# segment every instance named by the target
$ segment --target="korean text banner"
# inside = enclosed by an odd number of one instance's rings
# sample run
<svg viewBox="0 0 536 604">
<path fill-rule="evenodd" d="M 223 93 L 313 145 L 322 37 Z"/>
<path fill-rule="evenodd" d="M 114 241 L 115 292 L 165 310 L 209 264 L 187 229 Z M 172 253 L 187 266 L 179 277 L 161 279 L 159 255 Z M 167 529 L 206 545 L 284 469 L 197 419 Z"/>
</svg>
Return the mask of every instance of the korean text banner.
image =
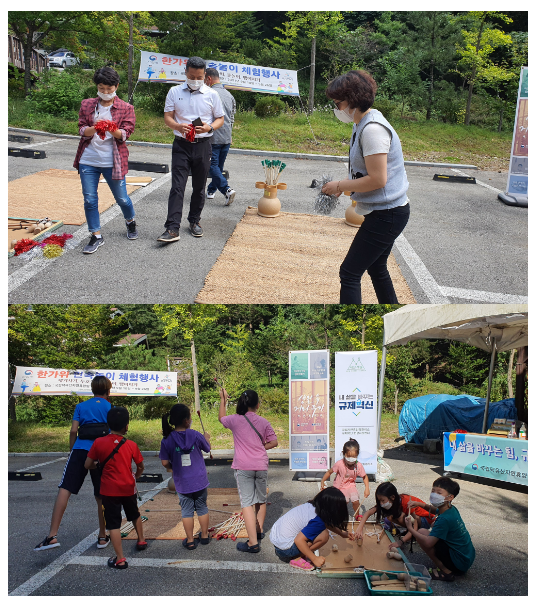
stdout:
<svg viewBox="0 0 536 604">
<path fill-rule="evenodd" d="M 528 195 L 528 67 L 522 67 L 520 76 L 514 130 L 511 152 L 507 188 L 507 193 L 522 195 Z"/>
<path fill-rule="evenodd" d="M 524 440 L 501 438 L 488 435 L 469 434 L 451 433 L 443 433 L 444 471 L 456 472 L 524 485 L 528 485 L 528 441 Z"/>
<path fill-rule="evenodd" d="M 359 453 L 358 460 L 364 467 L 367 474 L 376 474 L 377 470 L 377 351 L 360 351 L 358 352 L 335 352 L 335 461 L 341 460 L 343 446 L 351 437 L 359 443 Z"/>
<path fill-rule="evenodd" d="M 328 470 L 329 454 L 329 350 L 316 350 L 312 351 L 289 351 L 289 419 L 290 453 L 289 469 L 293 471 L 297 470 L 324 471 Z"/>
<path fill-rule="evenodd" d="M 205 62 L 207 67 L 218 69 L 221 82 L 225 88 L 255 92 L 297 96 L 299 95 L 296 71 L 210 60 Z M 147 82 L 180 84 L 186 80 L 185 68 L 188 58 L 144 51 L 141 51 L 141 60 L 138 81 Z"/>
<path fill-rule="evenodd" d="M 161 372 L 138 370 L 134 371 L 98 369 L 94 370 L 73 370 L 36 367 L 17 367 L 13 390 L 13 395 L 55 395 L 75 393 L 82 396 L 87 395 L 92 396 L 91 382 L 94 377 L 101 375 L 108 377 L 112 383 L 111 396 L 177 396 L 177 372 Z"/>
</svg>

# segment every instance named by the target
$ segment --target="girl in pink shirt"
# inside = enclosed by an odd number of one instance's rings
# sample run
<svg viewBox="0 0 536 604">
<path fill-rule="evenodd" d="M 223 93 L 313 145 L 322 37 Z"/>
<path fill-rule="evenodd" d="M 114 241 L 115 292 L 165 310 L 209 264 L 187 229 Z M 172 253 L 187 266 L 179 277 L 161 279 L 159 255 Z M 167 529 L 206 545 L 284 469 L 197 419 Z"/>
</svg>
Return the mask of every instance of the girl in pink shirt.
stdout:
<svg viewBox="0 0 536 604">
<path fill-rule="evenodd" d="M 362 477 L 365 486 L 364 497 L 367 498 L 370 494 L 368 477 L 362 464 L 357 461 L 359 454 L 359 444 L 355 439 L 351 439 L 344 444 L 342 453 L 344 457 L 335 463 L 333 467 L 326 472 L 321 481 L 321 489 L 325 488 L 325 481 L 328 480 L 332 472 L 336 474 L 333 486 L 341 491 L 345 496 L 347 502 L 351 502 L 354 511 L 354 515 L 358 511 L 360 502 L 356 484 L 357 477 Z"/>
<path fill-rule="evenodd" d="M 252 390 L 247 390 L 241 394 L 237 402 L 236 414 L 226 416 L 226 408 L 228 397 L 227 392 L 221 387 L 220 397 L 219 421 L 227 428 L 233 432 L 235 453 L 232 465 L 239 493 L 244 521 L 249 538 L 247 542 L 237 543 L 237 550 L 252 553 L 257 553 L 261 550 L 258 541 L 265 537 L 262 530 L 266 512 L 268 456 L 266 451 L 277 446 L 277 438 L 273 429 L 268 421 L 256 414 L 259 407 L 259 398 L 256 392 Z"/>
</svg>

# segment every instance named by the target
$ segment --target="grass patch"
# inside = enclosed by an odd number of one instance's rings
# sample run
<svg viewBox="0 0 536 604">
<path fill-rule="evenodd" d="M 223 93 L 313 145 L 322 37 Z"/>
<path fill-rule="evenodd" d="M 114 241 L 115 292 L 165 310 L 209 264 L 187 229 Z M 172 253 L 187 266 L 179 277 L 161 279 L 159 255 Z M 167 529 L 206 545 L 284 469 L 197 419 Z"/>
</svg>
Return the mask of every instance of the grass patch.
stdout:
<svg viewBox="0 0 536 604">
<path fill-rule="evenodd" d="M 483 169 L 507 169 L 509 160 L 512 134 L 509 130 L 499 133 L 475 126 L 469 126 L 422 120 L 407 120 L 392 117 L 391 122 L 401 139 L 405 160 L 411 160 L 474 164 Z M 317 111 L 307 118 L 305 114 L 292 111 L 270 118 L 258 118 L 253 111 L 237 112 L 233 132 L 233 148 L 335 155 L 344 156 L 348 155 L 351 126 L 338 121 L 331 112 Z M 70 119 L 31 112 L 25 99 L 10 98 L 8 104 L 8 126 L 64 134 L 78 134 L 78 123 L 75 115 Z M 173 140 L 173 132 L 164 125 L 163 115 L 143 108 L 136 108 L 136 128 L 130 140 L 170 144 Z"/>
</svg>

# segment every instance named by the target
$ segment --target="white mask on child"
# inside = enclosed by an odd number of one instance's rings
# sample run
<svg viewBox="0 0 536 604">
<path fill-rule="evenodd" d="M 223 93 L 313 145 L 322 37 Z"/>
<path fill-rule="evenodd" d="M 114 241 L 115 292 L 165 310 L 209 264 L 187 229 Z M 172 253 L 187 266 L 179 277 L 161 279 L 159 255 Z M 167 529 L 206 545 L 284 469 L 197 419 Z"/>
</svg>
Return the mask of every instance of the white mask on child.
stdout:
<svg viewBox="0 0 536 604">
<path fill-rule="evenodd" d="M 430 498 L 430 502 L 432 506 L 438 507 L 442 505 L 445 501 L 444 497 L 442 495 L 432 492 L 431 491 Z"/>
<path fill-rule="evenodd" d="M 385 502 L 387 503 L 380 504 L 382 508 L 389 510 L 392 506 L 392 502 Z"/>
<path fill-rule="evenodd" d="M 357 458 L 349 457 L 345 457 L 345 460 L 350 464 L 354 464 L 357 460 Z"/>
<path fill-rule="evenodd" d="M 116 96 L 116 92 L 114 91 L 113 93 L 107 94 L 106 94 L 99 91 L 97 93 L 100 98 L 105 101 L 107 101 L 111 100 Z"/>
</svg>

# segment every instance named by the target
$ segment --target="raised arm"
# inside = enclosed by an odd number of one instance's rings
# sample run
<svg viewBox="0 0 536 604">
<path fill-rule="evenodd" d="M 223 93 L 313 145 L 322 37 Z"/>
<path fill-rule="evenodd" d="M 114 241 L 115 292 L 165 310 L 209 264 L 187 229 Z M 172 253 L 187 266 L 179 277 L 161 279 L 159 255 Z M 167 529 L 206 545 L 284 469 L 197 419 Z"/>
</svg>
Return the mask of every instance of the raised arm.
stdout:
<svg viewBox="0 0 536 604">
<path fill-rule="evenodd" d="M 227 391 L 223 388 L 221 388 L 220 391 L 220 403 L 218 419 L 221 421 L 222 417 L 226 417 L 226 407 L 228 399 Z"/>
</svg>

